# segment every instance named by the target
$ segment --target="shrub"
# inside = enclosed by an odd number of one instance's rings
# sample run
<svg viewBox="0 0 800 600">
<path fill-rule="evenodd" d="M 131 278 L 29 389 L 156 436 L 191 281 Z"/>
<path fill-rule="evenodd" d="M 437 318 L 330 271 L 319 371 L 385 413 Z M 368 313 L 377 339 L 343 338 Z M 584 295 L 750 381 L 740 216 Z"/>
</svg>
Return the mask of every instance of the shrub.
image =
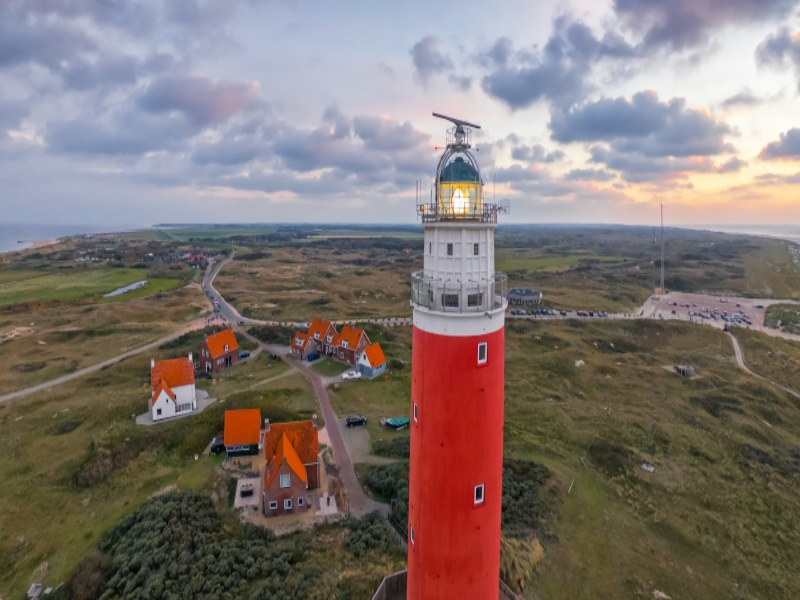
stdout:
<svg viewBox="0 0 800 600">
<path fill-rule="evenodd" d="M 399 437 L 389 440 L 376 440 L 372 445 L 374 453 L 378 455 L 395 458 L 403 458 L 408 459 L 410 456 L 410 437 Z"/>
<path fill-rule="evenodd" d="M 258 339 L 262 342 L 267 344 L 290 345 L 294 336 L 295 330 L 289 327 L 277 325 L 278 326 L 254 326 L 248 329 L 248 333 Z"/>
<path fill-rule="evenodd" d="M 398 545 L 394 534 L 378 511 L 374 511 L 355 521 L 348 523 L 349 531 L 345 539 L 344 546 L 357 558 L 364 558 L 369 551 L 387 552 L 391 548 Z"/>
</svg>

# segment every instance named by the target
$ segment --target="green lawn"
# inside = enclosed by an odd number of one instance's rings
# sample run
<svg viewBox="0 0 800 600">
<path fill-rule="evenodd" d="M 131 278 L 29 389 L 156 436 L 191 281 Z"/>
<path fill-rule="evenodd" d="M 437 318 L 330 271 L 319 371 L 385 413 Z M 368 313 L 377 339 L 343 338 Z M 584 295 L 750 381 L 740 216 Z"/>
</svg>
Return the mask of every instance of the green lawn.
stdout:
<svg viewBox="0 0 800 600">
<path fill-rule="evenodd" d="M 776 329 L 780 329 L 789 333 L 800 333 L 800 304 L 773 304 L 767 308 L 765 315 L 765 326 Z"/>
<path fill-rule="evenodd" d="M 46 302 L 56 300 L 64 302 L 92 298 L 104 301 L 122 301 L 151 295 L 176 288 L 181 284 L 181 279 L 149 279 L 147 269 L 113 268 L 102 266 L 88 266 L 75 268 L 64 272 L 34 271 L 3 271 L 3 284 L 0 290 L 0 305 L 15 304 L 25 302 Z M 116 289 L 148 278 L 148 282 L 144 287 L 110 298 L 102 298 L 103 295 Z"/>
<path fill-rule="evenodd" d="M 331 377 L 335 377 L 353 368 L 349 365 L 335 361 L 328 357 L 323 357 L 312 363 L 311 368 L 322 376 Z"/>
<path fill-rule="evenodd" d="M 535 271 L 556 272 L 569 270 L 583 262 L 595 261 L 609 263 L 623 262 L 625 257 L 615 256 L 603 256 L 590 254 L 576 255 L 550 256 L 543 257 L 530 250 L 523 249 L 501 248 L 496 251 L 496 267 L 498 271 L 509 273 L 517 271 Z"/>
</svg>

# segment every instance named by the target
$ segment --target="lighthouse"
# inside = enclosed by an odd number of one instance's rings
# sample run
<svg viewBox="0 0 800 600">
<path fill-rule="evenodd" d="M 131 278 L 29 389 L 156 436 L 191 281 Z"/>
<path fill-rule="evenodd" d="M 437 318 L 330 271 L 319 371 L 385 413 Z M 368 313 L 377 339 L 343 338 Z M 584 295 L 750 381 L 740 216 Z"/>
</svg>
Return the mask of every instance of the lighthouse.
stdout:
<svg viewBox="0 0 800 600">
<path fill-rule="evenodd" d="M 470 133 L 479 126 L 434 113 L 454 124 L 447 132 L 447 142 L 437 167 L 433 195 L 429 204 L 418 201 L 417 210 L 424 227 L 424 269 L 412 274 L 413 323 L 407 593 L 409 600 L 485 600 L 499 596 L 504 396 L 504 317 L 507 304 L 505 275 L 494 271 L 494 238 L 499 206 L 484 199 L 484 186 L 478 162 L 471 151 Z"/>
</svg>

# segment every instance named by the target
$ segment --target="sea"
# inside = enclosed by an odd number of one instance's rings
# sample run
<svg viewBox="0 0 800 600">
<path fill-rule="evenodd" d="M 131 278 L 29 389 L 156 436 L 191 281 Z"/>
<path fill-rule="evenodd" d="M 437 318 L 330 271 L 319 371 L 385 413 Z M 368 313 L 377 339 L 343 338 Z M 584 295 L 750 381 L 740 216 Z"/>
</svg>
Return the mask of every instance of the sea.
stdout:
<svg viewBox="0 0 800 600">
<path fill-rule="evenodd" d="M 45 225 L 0 223 L 0 253 L 21 250 L 32 246 L 35 241 L 52 240 L 67 236 L 86 234 L 92 234 L 125 231 L 132 229 L 129 227 L 94 225 Z"/>
</svg>

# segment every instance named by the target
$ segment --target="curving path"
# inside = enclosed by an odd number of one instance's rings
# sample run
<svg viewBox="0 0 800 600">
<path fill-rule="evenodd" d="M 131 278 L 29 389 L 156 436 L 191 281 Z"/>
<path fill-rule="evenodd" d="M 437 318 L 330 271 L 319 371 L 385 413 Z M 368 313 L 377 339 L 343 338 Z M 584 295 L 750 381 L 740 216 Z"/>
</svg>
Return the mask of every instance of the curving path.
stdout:
<svg viewBox="0 0 800 600">
<path fill-rule="evenodd" d="M 770 380 L 752 371 L 746 364 L 741 346 L 738 338 L 729 331 L 727 332 L 731 339 L 737 363 L 740 368 L 750 375 L 774 385 L 797 398 L 800 398 L 800 393 L 792 389 Z"/>
</svg>

